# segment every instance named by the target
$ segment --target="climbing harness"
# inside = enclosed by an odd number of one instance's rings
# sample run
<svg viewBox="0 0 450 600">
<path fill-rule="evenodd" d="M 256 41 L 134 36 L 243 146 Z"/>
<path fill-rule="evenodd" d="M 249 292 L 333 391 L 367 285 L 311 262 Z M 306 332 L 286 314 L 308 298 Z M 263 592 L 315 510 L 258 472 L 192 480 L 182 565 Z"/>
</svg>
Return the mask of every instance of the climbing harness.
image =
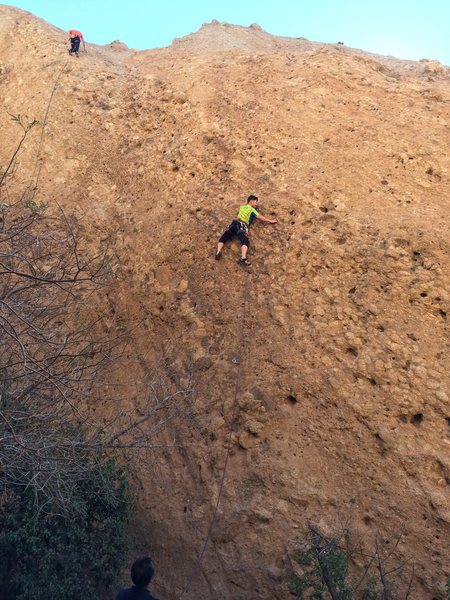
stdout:
<svg viewBox="0 0 450 600">
<path fill-rule="evenodd" d="M 236 355 L 232 357 L 231 363 L 236 366 L 236 372 L 234 388 L 232 412 L 227 437 L 225 458 L 220 481 L 218 494 L 205 539 L 201 548 L 198 558 L 184 587 L 175 600 L 180 600 L 188 592 L 192 582 L 199 573 L 209 542 L 211 538 L 213 529 L 217 519 L 217 515 L 222 495 L 225 485 L 225 479 L 227 471 L 231 446 L 231 439 L 233 428 L 239 409 L 237 400 L 238 396 L 243 352 L 245 344 L 245 331 L 242 326 Z M 243 322 L 249 297 L 249 283 L 250 277 L 247 271 L 244 275 L 245 281 L 243 288 L 243 303 L 242 301 L 243 312 L 241 322 Z"/>
</svg>

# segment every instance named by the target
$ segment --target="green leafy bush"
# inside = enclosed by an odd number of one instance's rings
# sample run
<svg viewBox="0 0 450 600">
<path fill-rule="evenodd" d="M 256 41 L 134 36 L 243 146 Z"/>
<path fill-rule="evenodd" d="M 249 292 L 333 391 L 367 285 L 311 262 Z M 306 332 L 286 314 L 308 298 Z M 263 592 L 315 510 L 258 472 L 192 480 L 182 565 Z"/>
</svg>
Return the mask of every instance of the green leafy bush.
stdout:
<svg viewBox="0 0 450 600">
<path fill-rule="evenodd" d="M 71 511 L 64 515 L 52 513 L 47 506 L 45 513 L 36 514 L 35 497 L 28 488 L 10 488 L 0 500 L 0 597 L 10 600 L 81 600 L 97 600 L 101 591 L 107 589 L 127 558 L 128 544 L 128 525 L 132 504 L 128 482 L 122 469 L 118 468 L 112 459 L 86 469 L 84 480 L 74 481 L 75 490 L 72 499 Z"/>
<path fill-rule="evenodd" d="M 300 600 L 407 600 L 415 589 L 414 575 L 415 571 L 414 566 L 402 554 L 397 552 L 403 533 L 399 533 L 390 537 L 377 536 L 374 540 L 372 549 L 363 546 L 362 541 L 357 532 L 346 527 L 329 536 L 323 534 L 315 527 L 310 524 L 303 537 L 293 540 L 293 552 L 290 558 L 292 567 L 288 588 L 292 595 Z M 446 585 L 448 600 L 450 600 L 450 577 Z M 359 569 L 355 567 L 357 557 Z M 348 568 L 353 561 L 353 569 Z M 442 593 L 445 585 L 442 581 Z"/>
<path fill-rule="evenodd" d="M 48 207 L 48 204 L 44 203 L 45 202 L 40 203 L 33 200 L 30 200 L 25 203 L 25 207 L 30 210 L 33 214 L 40 214 L 46 211 Z"/>
<path fill-rule="evenodd" d="M 319 535 L 315 530 L 308 532 L 306 540 L 299 549 L 295 559 L 301 568 L 301 573 L 293 574 L 289 586 L 291 593 L 298 598 L 312 598 L 316 600 L 320 600 L 330 597 L 328 593 L 331 588 L 339 600 L 349 600 L 353 598 L 352 589 L 347 585 L 348 559 L 346 552 L 341 549 L 335 539 L 327 540 Z"/>
</svg>

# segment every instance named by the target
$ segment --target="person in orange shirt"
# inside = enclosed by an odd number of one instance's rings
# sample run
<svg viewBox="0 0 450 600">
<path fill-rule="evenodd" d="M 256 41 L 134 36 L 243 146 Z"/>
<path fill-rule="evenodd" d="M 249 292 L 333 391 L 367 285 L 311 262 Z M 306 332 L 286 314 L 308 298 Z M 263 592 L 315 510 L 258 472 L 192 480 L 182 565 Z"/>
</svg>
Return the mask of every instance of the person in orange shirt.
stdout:
<svg viewBox="0 0 450 600">
<path fill-rule="evenodd" d="M 69 54 L 79 57 L 79 52 L 80 44 L 82 41 L 83 45 L 84 51 L 86 51 L 86 47 L 83 35 L 80 31 L 76 30 L 69 30 L 68 32 L 70 39 L 71 46 L 69 52 Z"/>
</svg>

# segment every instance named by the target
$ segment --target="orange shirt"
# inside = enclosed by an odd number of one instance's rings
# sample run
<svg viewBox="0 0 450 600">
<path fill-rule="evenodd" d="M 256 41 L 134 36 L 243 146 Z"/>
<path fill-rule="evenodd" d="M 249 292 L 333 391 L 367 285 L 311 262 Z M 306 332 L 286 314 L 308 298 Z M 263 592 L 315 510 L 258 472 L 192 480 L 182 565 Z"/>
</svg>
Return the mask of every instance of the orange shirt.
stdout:
<svg viewBox="0 0 450 600">
<path fill-rule="evenodd" d="M 83 35 L 80 31 L 74 30 L 69 30 L 68 32 L 70 37 L 73 38 L 71 37 L 79 36 L 81 40 L 85 41 L 84 40 Z"/>
</svg>

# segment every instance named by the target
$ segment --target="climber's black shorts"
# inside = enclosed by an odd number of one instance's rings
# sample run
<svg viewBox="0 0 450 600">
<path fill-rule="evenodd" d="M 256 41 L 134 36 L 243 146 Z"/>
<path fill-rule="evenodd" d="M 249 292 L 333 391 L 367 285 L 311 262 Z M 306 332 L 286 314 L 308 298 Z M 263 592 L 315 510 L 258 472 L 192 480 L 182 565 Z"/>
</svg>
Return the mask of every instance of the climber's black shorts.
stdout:
<svg viewBox="0 0 450 600">
<path fill-rule="evenodd" d="M 243 223 L 238 220 L 233 220 L 229 227 L 220 238 L 219 241 L 221 243 L 225 243 L 235 237 L 237 237 L 242 245 L 249 246 L 250 242 L 249 241 L 248 227 Z"/>
<path fill-rule="evenodd" d="M 71 44 L 70 53 L 76 53 L 79 51 L 81 39 L 79 36 L 74 36 L 76 37 L 71 38 Z"/>
</svg>

